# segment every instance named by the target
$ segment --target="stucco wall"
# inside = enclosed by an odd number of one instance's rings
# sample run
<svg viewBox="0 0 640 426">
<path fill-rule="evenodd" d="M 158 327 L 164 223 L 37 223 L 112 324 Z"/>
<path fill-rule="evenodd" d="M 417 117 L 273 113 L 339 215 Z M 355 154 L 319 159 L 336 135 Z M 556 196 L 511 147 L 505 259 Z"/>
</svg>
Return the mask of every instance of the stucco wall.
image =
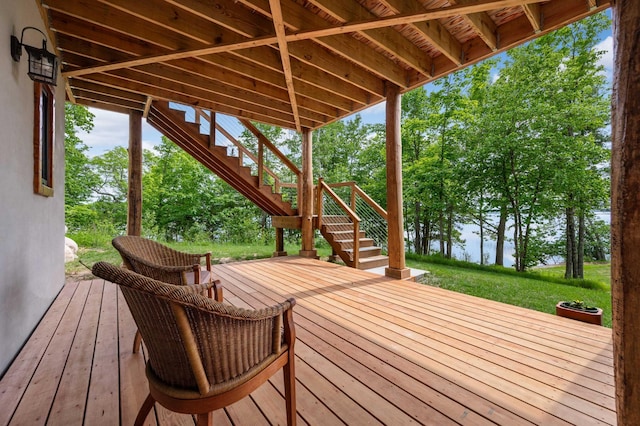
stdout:
<svg viewBox="0 0 640 426">
<path fill-rule="evenodd" d="M 0 0 L 0 282 L 0 369 L 0 374 L 4 372 L 38 323 L 64 284 L 64 87 L 60 77 L 56 91 L 54 158 L 54 197 L 44 197 L 33 193 L 33 83 L 27 74 L 27 55 L 25 51 L 19 63 L 13 61 L 10 54 L 10 35 L 19 35 L 24 26 L 34 26 L 47 33 L 35 1 Z M 25 43 L 39 46 L 37 33 L 29 30 L 25 35 Z M 52 51 L 50 40 L 47 47 Z"/>
</svg>

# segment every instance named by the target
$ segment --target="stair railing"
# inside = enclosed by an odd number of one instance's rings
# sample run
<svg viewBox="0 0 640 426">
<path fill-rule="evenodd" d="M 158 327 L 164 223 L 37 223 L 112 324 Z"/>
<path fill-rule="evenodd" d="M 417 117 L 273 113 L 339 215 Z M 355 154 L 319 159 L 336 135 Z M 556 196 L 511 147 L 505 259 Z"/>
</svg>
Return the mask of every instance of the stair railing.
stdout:
<svg viewBox="0 0 640 426">
<path fill-rule="evenodd" d="M 328 186 L 335 189 L 335 193 L 342 198 L 344 202 L 349 202 L 350 209 L 358 215 L 362 220 L 361 227 L 365 232 L 368 237 L 373 238 L 376 245 L 386 251 L 388 247 L 388 228 L 387 224 L 388 216 L 386 210 L 384 209 L 358 186 L 354 181 L 346 182 L 328 184 Z M 348 192 L 339 190 L 343 188 L 348 188 Z"/>
<path fill-rule="evenodd" d="M 215 145 L 215 130 L 219 131 L 237 150 L 241 163 L 244 156 L 257 165 L 258 185 L 265 184 L 265 174 L 271 177 L 273 181 L 274 192 L 279 193 L 285 188 L 296 188 L 296 205 L 299 205 L 299 201 L 302 193 L 302 173 L 300 169 L 248 120 L 237 118 L 238 121 L 257 138 L 258 144 L 258 151 L 257 156 L 248 149 L 242 144 L 215 119 L 215 114 L 210 114 L 209 112 L 199 108 L 193 108 L 195 112 L 195 122 L 200 123 L 201 118 L 209 122 L 210 142 L 210 147 Z M 278 175 L 265 165 L 265 148 L 278 158 L 292 173 L 295 178 L 296 182 L 291 183 L 283 182 Z"/>
<path fill-rule="evenodd" d="M 359 250 L 360 240 L 359 236 L 360 230 L 360 224 L 361 220 L 354 210 L 337 195 L 330 186 L 324 182 L 323 178 L 319 178 L 316 194 L 317 198 L 317 223 L 318 229 L 321 229 L 323 224 L 322 219 L 324 212 L 329 208 L 329 204 L 325 200 L 324 193 L 331 200 L 340 212 L 345 214 L 351 221 L 353 225 L 353 266 L 357 268 L 359 265 Z"/>
</svg>

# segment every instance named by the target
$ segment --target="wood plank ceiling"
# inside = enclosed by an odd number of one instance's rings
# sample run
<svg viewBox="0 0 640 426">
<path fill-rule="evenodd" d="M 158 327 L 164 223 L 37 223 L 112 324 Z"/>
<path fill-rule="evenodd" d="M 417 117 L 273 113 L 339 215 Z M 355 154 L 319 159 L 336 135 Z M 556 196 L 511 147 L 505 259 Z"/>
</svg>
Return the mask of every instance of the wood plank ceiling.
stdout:
<svg viewBox="0 0 640 426">
<path fill-rule="evenodd" d="M 293 129 L 314 129 L 383 101 L 386 83 L 397 85 L 404 92 L 606 8 L 611 4 L 605 0 L 381 0 L 41 0 L 41 6 L 63 66 L 67 97 L 73 102 L 120 112 L 143 110 L 154 98 L 193 105 L 223 113 Z"/>
</svg>

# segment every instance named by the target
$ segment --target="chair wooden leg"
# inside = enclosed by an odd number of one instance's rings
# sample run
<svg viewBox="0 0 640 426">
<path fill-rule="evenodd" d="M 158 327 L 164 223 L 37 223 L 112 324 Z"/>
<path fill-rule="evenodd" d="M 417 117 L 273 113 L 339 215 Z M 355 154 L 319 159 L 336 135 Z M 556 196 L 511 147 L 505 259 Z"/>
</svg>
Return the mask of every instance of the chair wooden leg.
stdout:
<svg viewBox="0 0 640 426">
<path fill-rule="evenodd" d="M 283 368 L 284 378 L 285 398 L 286 402 L 287 422 L 287 426 L 295 426 L 297 418 L 296 405 L 295 378 L 294 354 L 290 352 L 289 361 Z"/>
<path fill-rule="evenodd" d="M 134 426 L 140 426 L 144 424 L 144 422 L 155 403 L 155 399 L 149 394 L 141 407 L 135 420 Z"/>
<path fill-rule="evenodd" d="M 135 335 L 133 344 L 133 348 L 132 352 L 134 353 L 138 353 L 141 344 L 142 338 L 140 333 L 139 330 L 136 330 L 136 334 Z"/>
<path fill-rule="evenodd" d="M 207 413 L 203 414 L 198 414 L 197 416 L 197 420 L 196 425 L 199 426 L 211 426 L 213 425 L 212 416 L 212 412 Z"/>
</svg>

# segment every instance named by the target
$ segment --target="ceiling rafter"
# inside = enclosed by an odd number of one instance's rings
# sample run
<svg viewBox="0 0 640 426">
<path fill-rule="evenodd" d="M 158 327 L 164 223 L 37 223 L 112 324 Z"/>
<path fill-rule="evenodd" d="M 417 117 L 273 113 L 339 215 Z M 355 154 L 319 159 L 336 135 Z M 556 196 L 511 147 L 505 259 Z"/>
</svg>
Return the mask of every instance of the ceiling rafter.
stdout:
<svg viewBox="0 0 640 426">
<path fill-rule="evenodd" d="M 268 102 L 272 105 L 281 102 L 288 103 L 288 96 L 284 90 L 280 95 L 277 91 L 282 89 L 273 86 L 263 87 L 258 95 L 249 91 L 253 89 L 259 89 L 254 82 L 246 81 L 240 76 L 234 79 L 230 72 L 210 65 L 206 65 L 193 60 L 184 59 L 166 62 L 166 66 L 178 69 L 179 73 L 171 73 L 184 82 L 193 83 L 199 81 L 205 83 L 202 78 L 210 79 L 206 87 L 219 94 L 236 97 L 240 99 L 258 99 L 262 96 L 273 98 Z M 107 61 L 118 55 L 128 56 L 126 53 L 114 52 L 109 48 L 94 44 L 91 51 L 93 61 Z M 73 40 L 65 39 L 65 44 L 70 52 L 73 48 L 77 51 L 84 50 Z M 335 115 L 335 110 L 331 111 L 324 110 L 320 113 Z M 154 66 L 159 67 L 163 64 L 151 64 L 140 68 Z M 159 76 L 167 75 L 166 69 L 163 73 L 159 72 Z M 303 109 L 303 114 L 314 116 L 306 113 L 308 109 Z M 283 104 L 283 109 L 288 108 Z"/>
<path fill-rule="evenodd" d="M 465 14 L 462 16 L 468 24 L 472 26 L 480 38 L 495 52 L 498 48 L 497 26 L 485 11 L 481 11 L 477 12 Z M 454 4 L 464 6 L 475 3 L 475 0 L 454 0 Z"/>
<path fill-rule="evenodd" d="M 392 27 L 383 27 L 384 28 L 360 31 L 358 33 L 388 53 L 396 56 L 405 65 L 413 68 L 426 76 L 431 76 L 431 58 Z M 312 4 L 342 23 L 361 21 L 366 20 L 377 19 L 378 17 L 369 11 L 363 6 L 356 2 L 345 2 L 341 0 L 307 0 Z"/>
<path fill-rule="evenodd" d="M 195 59 L 189 58 L 182 60 L 169 61 L 172 65 L 197 72 L 203 75 L 225 76 L 228 83 L 248 90 L 255 89 L 268 96 L 273 96 L 278 99 L 288 99 L 286 92 L 280 87 L 281 73 L 263 70 L 275 74 L 269 79 L 263 78 L 257 65 L 252 67 L 237 63 L 245 59 L 234 57 L 226 61 L 228 65 L 232 64 L 236 67 L 224 66 L 226 54 L 219 54 Z M 71 35 L 96 45 L 98 45 L 98 40 L 103 40 L 101 45 L 107 47 L 118 46 L 120 51 L 136 55 L 148 54 L 153 47 L 143 43 L 137 43 L 135 39 L 96 25 L 83 25 L 77 18 L 65 16 L 63 20 L 60 12 L 51 12 L 58 23 L 55 31 L 59 34 Z M 340 114 L 340 110 L 345 112 L 350 111 L 353 107 L 349 101 L 340 97 L 332 97 L 329 103 L 317 100 L 319 93 L 311 93 L 305 85 L 298 91 L 300 104 L 306 108 L 330 115 Z M 73 43 L 70 39 L 65 38 L 65 43 Z M 261 81 L 266 83 L 261 88 Z M 278 94 L 282 90 L 282 95 Z"/>
<path fill-rule="evenodd" d="M 522 5 L 523 10 L 527 18 L 531 24 L 532 28 L 535 33 L 541 32 L 543 24 L 541 12 L 540 5 L 536 3 L 532 4 L 528 4 Z"/>
<path fill-rule="evenodd" d="M 465 13 L 512 6 L 540 2 L 545 0 L 482 0 L 477 3 L 467 5 L 447 7 L 419 13 L 399 15 L 334 26 L 330 26 L 319 29 L 308 29 L 284 36 L 287 42 L 324 37 L 330 39 L 341 34 L 389 26 L 443 18 Z M 266 36 L 237 42 L 222 43 L 215 46 L 180 50 L 167 54 L 154 55 L 127 60 L 95 67 L 64 73 L 65 76 L 74 76 L 96 72 L 100 72 L 129 67 L 171 59 L 179 59 L 194 56 L 200 56 L 219 52 L 242 49 L 272 44 L 277 42 L 277 38 L 273 36 Z M 324 40 L 317 40 L 332 49 L 352 56 L 358 53 L 343 47 L 343 45 L 349 45 L 350 40 L 330 41 Z M 368 65 L 374 71 L 379 62 Z M 50 0 L 60 2 L 64 0 Z M 286 3 L 300 6 L 295 3 Z"/>
<path fill-rule="evenodd" d="M 85 104 L 121 111 L 148 106 L 150 99 L 183 103 L 288 128 L 313 129 L 349 115 L 383 100 L 385 83 L 392 81 L 406 91 L 606 8 L 611 0 L 475 0 L 406 2 L 402 0 L 192 0 L 39 0 L 47 32 L 52 36 L 52 46 L 61 59 L 67 98 Z"/>
<path fill-rule="evenodd" d="M 279 0 L 269 0 L 270 8 L 279 48 L 284 77 L 289 96 L 291 106 L 291 110 L 295 121 L 297 132 L 302 132 L 299 115 L 298 106 L 296 98 L 296 92 L 293 84 L 293 80 L 287 42 L 285 38 L 285 27 Z"/>
<path fill-rule="evenodd" d="M 407 25 L 422 34 L 428 41 L 432 45 L 439 51 L 457 65 L 462 65 L 464 59 L 461 44 L 437 19 L 427 21 L 415 22 Z M 406 2 L 402 0 L 382 0 L 386 7 L 394 14 L 418 13 L 426 10 L 417 2 Z"/>
</svg>

